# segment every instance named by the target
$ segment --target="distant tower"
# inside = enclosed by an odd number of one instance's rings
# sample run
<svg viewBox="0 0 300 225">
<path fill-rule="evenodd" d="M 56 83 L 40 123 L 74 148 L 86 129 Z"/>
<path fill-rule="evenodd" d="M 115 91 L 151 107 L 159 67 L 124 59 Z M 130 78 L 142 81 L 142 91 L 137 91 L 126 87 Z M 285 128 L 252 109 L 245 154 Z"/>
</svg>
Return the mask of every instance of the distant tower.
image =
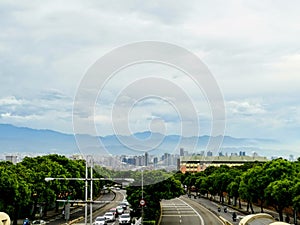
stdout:
<svg viewBox="0 0 300 225">
<path fill-rule="evenodd" d="M 164 159 L 163 157 L 164 163 L 165 166 L 169 166 L 171 162 L 171 154 L 168 153 L 164 153 Z"/>
<path fill-rule="evenodd" d="M 149 159 L 149 155 L 147 151 L 145 154 L 145 159 L 144 157 L 145 161 L 145 166 L 148 166 Z"/>
<path fill-rule="evenodd" d="M 180 148 L 180 156 L 184 156 L 184 148 Z"/>
<path fill-rule="evenodd" d="M 156 157 L 154 157 L 153 161 L 154 167 L 157 167 L 158 162 L 158 158 Z"/>
<path fill-rule="evenodd" d="M 212 151 L 208 151 L 207 154 L 207 156 L 213 156 L 213 155 Z"/>
<path fill-rule="evenodd" d="M 177 161 L 177 170 L 180 171 L 180 158 L 178 158 Z"/>
<path fill-rule="evenodd" d="M 239 154 L 239 156 L 245 156 L 246 155 L 245 151 L 240 151 Z"/>
</svg>

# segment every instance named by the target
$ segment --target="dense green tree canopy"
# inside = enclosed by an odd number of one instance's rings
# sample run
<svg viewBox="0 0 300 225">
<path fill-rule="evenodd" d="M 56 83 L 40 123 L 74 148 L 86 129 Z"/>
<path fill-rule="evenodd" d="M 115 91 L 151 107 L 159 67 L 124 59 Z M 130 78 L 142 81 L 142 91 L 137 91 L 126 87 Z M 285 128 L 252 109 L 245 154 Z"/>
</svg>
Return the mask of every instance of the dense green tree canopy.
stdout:
<svg viewBox="0 0 300 225">
<path fill-rule="evenodd" d="M 184 193 L 180 180 L 174 179 L 179 176 L 173 176 L 163 171 L 145 171 L 136 173 L 135 181 L 131 186 L 126 189 L 127 190 L 128 200 L 132 207 L 135 212 L 141 212 L 142 208 L 140 204 L 140 200 L 143 199 L 145 200 L 146 204 L 143 208 L 144 216 L 145 220 L 157 219 L 160 213 L 160 201 L 163 199 L 170 199 L 178 197 Z"/>
</svg>

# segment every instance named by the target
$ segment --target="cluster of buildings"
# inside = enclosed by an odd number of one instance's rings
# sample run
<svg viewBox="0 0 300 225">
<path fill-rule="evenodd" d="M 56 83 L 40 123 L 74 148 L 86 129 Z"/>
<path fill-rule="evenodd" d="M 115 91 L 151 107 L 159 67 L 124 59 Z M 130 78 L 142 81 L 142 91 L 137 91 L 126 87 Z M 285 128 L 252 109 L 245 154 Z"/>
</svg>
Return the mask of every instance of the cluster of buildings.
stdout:
<svg viewBox="0 0 300 225">
<path fill-rule="evenodd" d="M 109 169 L 118 170 L 139 170 L 143 169 L 152 170 L 163 169 L 167 171 L 177 171 L 179 170 L 184 173 L 189 172 L 193 173 L 198 172 L 205 170 L 209 166 L 218 166 L 222 165 L 235 166 L 242 165 L 246 162 L 265 162 L 268 160 L 267 157 L 263 157 L 254 152 L 250 155 L 246 155 L 246 152 L 242 151 L 238 153 L 224 153 L 220 152 L 216 154 L 211 151 L 201 151 L 195 155 L 195 153 L 191 154 L 183 148 L 180 147 L 179 154 L 164 153 L 160 155 L 152 155 L 147 152 L 143 154 L 130 156 L 126 155 L 117 156 L 101 157 L 97 158 L 97 156 L 94 157 L 95 163 L 104 166 Z"/>
<path fill-rule="evenodd" d="M 163 169 L 167 171 L 180 171 L 184 173 L 188 172 L 193 173 L 203 171 L 209 166 L 221 166 L 219 165 L 237 166 L 242 165 L 247 162 L 264 162 L 268 161 L 267 157 L 260 156 L 254 151 L 251 155 L 247 155 L 245 151 L 241 151 L 238 153 L 227 153 L 223 154 L 222 152 L 215 153 L 211 151 L 200 151 L 200 152 L 191 154 L 183 148 L 180 147 L 179 154 L 164 153 L 160 155 L 152 155 L 147 152 L 139 155 L 130 156 L 126 155 L 118 155 L 104 156 L 92 155 L 94 163 L 113 170 L 139 170 L 143 169 L 152 170 Z M 7 155 L 5 159 L 14 163 L 18 162 L 18 157 L 13 155 Z M 73 155 L 69 157 L 74 160 L 79 159 L 84 159 L 84 155 Z M 290 159 L 294 159 L 294 157 L 290 155 Z"/>
</svg>

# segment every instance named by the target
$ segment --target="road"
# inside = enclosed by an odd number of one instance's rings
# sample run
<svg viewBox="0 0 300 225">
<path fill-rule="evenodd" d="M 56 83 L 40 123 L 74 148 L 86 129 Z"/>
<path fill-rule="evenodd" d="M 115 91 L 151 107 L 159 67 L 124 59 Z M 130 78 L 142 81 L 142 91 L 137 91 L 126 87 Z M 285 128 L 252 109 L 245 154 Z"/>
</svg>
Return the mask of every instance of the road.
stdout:
<svg viewBox="0 0 300 225">
<path fill-rule="evenodd" d="M 112 208 L 115 208 L 119 203 L 123 201 L 126 195 L 126 192 L 123 190 L 118 190 L 120 191 L 115 191 L 115 196 L 114 200 L 101 206 L 102 207 L 94 208 L 93 209 L 93 223 L 97 216 L 102 216 L 108 211 Z M 107 224 L 112 225 L 117 225 L 118 223 L 117 219 L 116 221 L 110 222 Z M 78 223 L 84 223 L 84 219 L 81 219 L 83 220 L 78 221 Z M 90 221 L 90 218 L 88 215 L 88 225 Z M 102 198 L 101 200 L 103 200 Z"/>
<path fill-rule="evenodd" d="M 184 197 L 174 199 L 170 200 L 164 200 L 161 202 L 162 210 L 162 216 L 160 225 L 170 225 L 170 224 L 174 225 L 178 224 L 179 225 L 190 225 L 194 224 L 207 225 L 223 225 L 223 223 L 219 220 L 217 216 L 216 216 L 204 207 L 192 200 Z"/>
<path fill-rule="evenodd" d="M 225 214 L 224 209 L 223 205 L 222 207 L 221 205 L 221 212 L 218 212 L 218 208 L 220 205 L 217 203 L 209 200 L 205 198 L 189 198 L 186 196 L 182 197 L 191 201 L 196 202 L 194 203 L 199 204 L 205 206 L 205 208 L 214 213 L 216 216 L 221 217 L 225 219 L 234 225 L 238 225 L 240 220 L 244 215 L 237 211 L 230 208 L 227 208 L 227 212 Z M 232 213 L 235 211 L 238 217 L 237 221 L 235 222 L 232 221 Z"/>
<path fill-rule="evenodd" d="M 121 191 L 116 191 L 114 195 L 113 193 L 104 195 L 99 199 L 96 200 L 101 201 L 111 201 L 108 203 L 102 203 L 94 204 L 93 207 L 93 221 L 98 216 L 102 215 L 111 208 L 115 207 L 117 206 L 119 202 L 123 201 L 123 200 L 125 196 L 125 191 L 119 190 Z M 85 210 L 84 206 L 71 211 L 70 217 L 69 221 L 82 217 L 84 219 L 79 220 L 78 223 L 84 223 Z M 63 219 L 61 215 L 58 215 L 58 216 L 54 218 L 49 221 L 49 225 L 58 225 L 66 223 L 65 219 Z M 90 217 L 88 213 L 88 223 L 89 223 Z M 88 211 L 89 213 L 89 205 L 88 207 Z"/>
</svg>

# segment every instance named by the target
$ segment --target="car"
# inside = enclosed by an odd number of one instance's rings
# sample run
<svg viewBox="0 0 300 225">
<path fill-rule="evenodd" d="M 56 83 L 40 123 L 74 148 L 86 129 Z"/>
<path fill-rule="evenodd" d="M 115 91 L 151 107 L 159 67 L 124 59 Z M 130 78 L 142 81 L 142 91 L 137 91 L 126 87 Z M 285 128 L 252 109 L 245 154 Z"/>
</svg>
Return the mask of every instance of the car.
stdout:
<svg viewBox="0 0 300 225">
<path fill-rule="evenodd" d="M 95 225 L 107 225 L 107 222 L 105 217 L 103 216 L 98 216 L 100 217 L 96 217 L 94 224 Z"/>
<path fill-rule="evenodd" d="M 125 199 L 126 200 L 122 201 L 122 204 L 126 204 L 127 208 L 129 206 L 129 202 Z"/>
<path fill-rule="evenodd" d="M 111 212 L 106 212 L 104 215 L 106 221 L 111 222 L 111 221 L 115 221 L 115 215 Z"/>
<path fill-rule="evenodd" d="M 124 213 L 124 208 L 121 206 L 117 206 L 116 208 L 118 216 L 119 215 L 120 215 Z"/>
<path fill-rule="evenodd" d="M 130 225 L 131 223 L 131 218 L 129 213 L 125 213 L 121 215 L 120 214 L 119 220 L 119 224 Z"/>
<path fill-rule="evenodd" d="M 46 223 L 46 221 L 42 220 L 36 220 L 32 221 L 32 224 L 35 225 L 45 225 Z"/>
<path fill-rule="evenodd" d="M 113 216 L 117 217 L 118 216 L 117 209 L 116 208 L 112 208 L 108 211 L 111 212 L 115 215 Z"/>
<path fill-rule="evenodd" d="M 119 203 L 119 205 L 120 206 L 125 210 L 127 209 L 127 204 L 123 202 Z"/>
</svg>

